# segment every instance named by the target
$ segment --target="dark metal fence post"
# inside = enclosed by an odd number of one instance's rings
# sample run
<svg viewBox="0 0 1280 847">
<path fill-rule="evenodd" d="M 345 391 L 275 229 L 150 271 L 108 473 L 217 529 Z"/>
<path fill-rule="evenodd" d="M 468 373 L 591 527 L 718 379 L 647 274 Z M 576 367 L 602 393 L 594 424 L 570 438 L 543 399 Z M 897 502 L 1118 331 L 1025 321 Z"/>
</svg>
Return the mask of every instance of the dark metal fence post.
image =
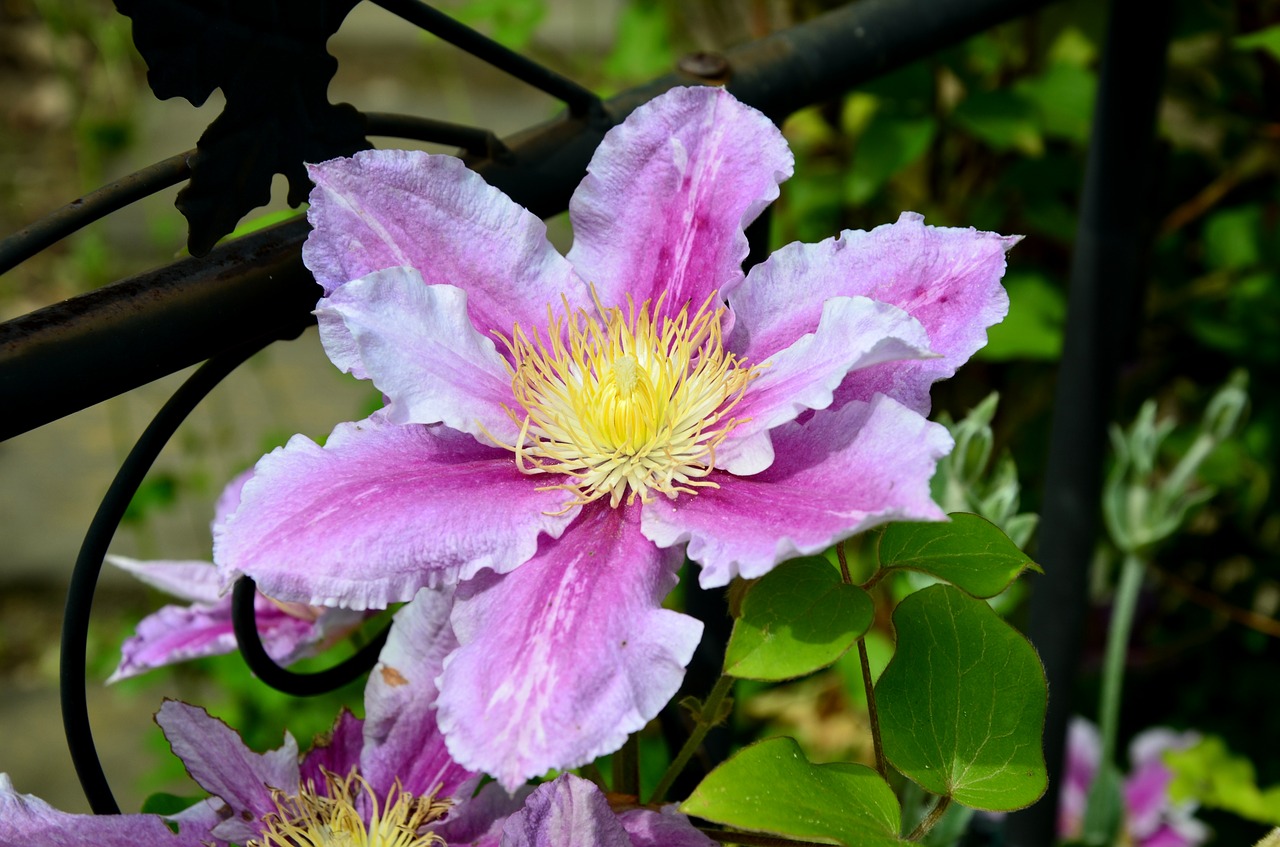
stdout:
<svg viewBox="0 0 1280 847">
<path fill-rule="evenodd" d="M 1162 86 L 1171 19 L 1171 4 L 1113 0 L 1082 196 L 1070 284 L 1066 337 L 1056 392 L 1037 559 L 1046 573 L 1034 582 L 1028 633 L 1044 661 L 1050 692 L 1044 747 L 1050 776 L 1049 794 L 1042 801 L 1009 818 L 1006 831 L 1010 845 L 1033 847 L 1053 844 L 1067 723 L 1073 708 L 1071 692 L 1078 667 L 1087 599 L 1085 582 L 1097 539 L 1106 426 L 1112 417 L 1118 369 L 1140 325 L 1138 305 L 1143 261 L 1150 238 L 1149 208 L 1154 121 Z"/>
</svg>

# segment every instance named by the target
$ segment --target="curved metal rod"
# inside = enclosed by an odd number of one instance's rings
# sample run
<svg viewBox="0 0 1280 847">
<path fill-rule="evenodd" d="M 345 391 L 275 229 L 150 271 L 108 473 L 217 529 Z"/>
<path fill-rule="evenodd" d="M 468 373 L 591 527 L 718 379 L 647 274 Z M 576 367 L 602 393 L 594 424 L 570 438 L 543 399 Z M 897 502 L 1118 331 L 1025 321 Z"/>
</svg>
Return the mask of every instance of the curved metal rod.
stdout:
<svg viewBox="0 0 1280 847">
<path fill-rule="evenodd" d="M 459 147 L 471 155 L 494 159 L 511 156 L 511 151 L 492 131 L 454 123 L 408 115 L 373 112 L 365 114 L 367 135 L 417 140 Z"/>
<path fill-rule="evenodd" d="M 159 454 L 181 423 L 203 398 L 240 364 L 270 342 L 258 341 L 228 351 L 202 365 L 162 407 L 126 458 L 101 503 L 86 534 L 69 585 L 61 635 L 60 690 L 63 725 L 71 758 L 90 806 L 95 814 L 118 814 L 120 810 L 108 785 L 93 739 L 86 696 L 86 646 L 93 597 L 105 554 L 127 507 Z"/>
<path fill-rule="evenodd" d="M 263 683 L 280 692 L 300 697 L 315 696 L 340 688 L 373 668 L 389 634 L 390 624 L 386 626 L 370 641 L 351 656 L 334 666 L 318 672 L 299 673 L 281 667 L 266 652 L 257 629 L 254 601 L 257 592 L 255 582 L 247 576 L 239 579 L 233 588 L 232 609 L 233 627 L 239 649 L 248 667 Z"/>
<path fill-rule="evenodd" d="M 196 151 L 190 150 L 168 158 L 106 185 L 58 209 L 27 227 L 0 241 L 0 275 L 65 237 L 123 207 L 181 182 L 190 176 L 189 161 Z"/>
<path fill-rule="evenodd" d="M 419 0 L 374 0 L 375 4 L 510 75 L 564 102 L 574 117 L 603 114 L 602 102 L 594 92 L 473 30 Z"/>
</svg>

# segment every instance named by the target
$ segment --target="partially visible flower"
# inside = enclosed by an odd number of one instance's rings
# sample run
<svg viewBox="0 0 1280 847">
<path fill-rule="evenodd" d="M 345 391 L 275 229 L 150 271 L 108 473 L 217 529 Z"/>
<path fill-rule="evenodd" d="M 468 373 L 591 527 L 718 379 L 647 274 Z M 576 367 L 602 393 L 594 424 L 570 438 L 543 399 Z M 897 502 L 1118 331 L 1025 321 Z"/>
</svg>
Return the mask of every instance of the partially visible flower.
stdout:
<svg viewBox="0 0 1280 847">
<path fill-rule="evenodd" d="M 6 776 L 0 775 L 0 847 L 190 847 L 237 844 L 247 847 L 442 847 L 715 847 L 672 807 L 659 811 L 632 809 L 616 814 L 595 785 L 566 773 L 542 786 L 509 793 L 494 782 L 475 792 L 479 777 L 451 760 L 434 722 L 435 676 L 453 639 L 448 627 L 449 593 L 425 590 L 400 612 L 366 690 L 366 719 L 343 712 L 329 737 L 299 759 L 297 744 L 287 733 L 283 747 L 261 754 L 249 750 L 234 730 L 199 708 L 168 700 L 156 718 L 192 778 L 214 796 L 168 819 L 180 827 L 176 836 L 157 815 L 90 816 L 61 813 L 36 798 L 15 793 Z"/>
<path fill-rule="evenodd" d="M 200 828 L 193 823 L 181 826 L 178 833 L 173 833 L 161 816 L 149 814 L 106 815 L 86 815 L 61 812 L 35 796 L 18 794 L 7 774 L 0 773 L 0 847 L 81 847 L 86 844 L 95 847 L 203 847 L 209 843 L 208 827 Z"/>
<path fill-rule="evenodd" d="M 155 717 L 175 752 L 194 780 L 213 796 L 174 818 L 208 828 L 217 839 L 251 847 L 300 844 L 364 844 L 419 847 L 441 843 L 424 829 L 441 823 L 472 795 L 480 777 L 452 761 L 435 722 L 436 675 L 453 639 L 448 623 L 449 593 L 424 590 L 418 599 L 398 612 L 387 642 L 366 686 L 364 720 L 343 712 L 329 736 L 299 759 L 297 743 L 286 733 L 284 746 L 260 755 L 249 750 L 235 731 L 200 708 L 173 701 L 166 702 Z M 518 799 L 510 798 L 507 814 L 518 808 Z"/>
<path fill-rule="evenodd" d="M 460 582 L 451 622 L 460 642 L 441 678 L 440 724 L 455 758 L 513 788 L 531 777 L 593 761 L 650 721 L 675 693 L 701 635 L 701 622 L 662 607 L 686 555 L 699 563 L 704 587 L 723 586 L 887 521 L 944 519 L 929 493 L 929 477 L 953 443 L 944 428 L 927 420 L 931 386 L 969 358 L 1008 308 L 1000 281 L 1013 236 L 925 226 L 922 216 L 905 212 L 895 224 L 783 248 L 745 274 L 746 230 L 792 172 L 793 158 L 775 124 L 719 88 L 682 88 L 654 98 L 605 136 L 569 206 L 576 241 L 566 257 L 550 246 L 543 223 L 451 157 L 386 149 L 315 165 L 304 260 L 325 290 L 316 313 L 325 350 L 338 367 L 375 383 L 389 403 L 367 420 L 339 425 L 322 447 L 301 435 L 258 462 L 239 509 L 215 534 L 215 560 L 228 580 L 247 573 L 271 596 L 303 603 L 368 608 L 408 599 L 421 587 Z"/>
<path fill-rule="evenodd" d="M 230 594 L 223 592 L 218 572 L 213 563 L 197 561 L 141 561 L 109 554 L 106 561 L 153 587 L 186 601 L 190 605 L 167 605 L 140 621 L 134 634 L 122 644 L 120 663 L 107 682 L 133 677 L 156 668 L 197 658 L 233 652 L 237 647 L 232 623 Z M 259 593 L 255 598 L 256 625 L 267 654 L 284 666 L 311 654 L 355 628 L 367 616 L 364 612 L 275 601 Z M 241 488 L 252 475 L 251 470 L 236 477 L 226 488 L 216 504 L 213 528 L 225 521 L 239 504 Z"/>
<path fill-rule="evenodd" d="M 1127 843 L 1137 847 L 1196 847 L 1208 839 L 1209 829 L 1193 816 L 1196 808 L 1194 801 L 1172 802 L 1168 790 L 1174 774 L 1162 759 L 1166 752 L 1188 748 L 1198 742 L 1199 736 L 1193 732 L 1178 733 L 1162 726 L 1145 731 L 1134 738 L 1129 749 L 1131 771 L 1123 783 L 1124 816 L 1123 827 Z M 1069 725 L 1066 767 L 1059 804 L 1058 835 L 1065 840 L 1081 836 L 1088 794 L 1098 771 L 1101 744 L 1097 728 L 1087 720 L 1076 716 Z"/>
</svg>

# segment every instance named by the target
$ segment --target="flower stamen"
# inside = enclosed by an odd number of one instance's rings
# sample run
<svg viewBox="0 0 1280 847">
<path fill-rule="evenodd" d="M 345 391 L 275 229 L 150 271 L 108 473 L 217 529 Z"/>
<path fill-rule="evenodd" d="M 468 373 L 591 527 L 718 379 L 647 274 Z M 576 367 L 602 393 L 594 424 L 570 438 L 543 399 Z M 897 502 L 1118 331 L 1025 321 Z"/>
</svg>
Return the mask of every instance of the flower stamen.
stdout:
<svg viewBox="0 0 1280 847">
<path fill-rule="evenodd" d="M 446 843 L 435 832 L 421 832 L 423 827 L 442 818 L 452 805 L 450 800 L 437 800 L 434 795 L 419 797 L 405 791 L 397 779 L 381 806 L 370 784 L 354 769 L 344 778 L 324 769 L 325 790 L 319 792 L 311 781 L 294 797 L 277 789 L 272 792 L 277 811 L 267 814 L 263 821 L 266 827 L 260 836 L 246 841 L 246 847 L 437 847 Z"/>
<path fill-rule="evenodd" d="M 555 315 L 549 305 L 546 338 L 535 329 L 531 334 L 517 323 L 510 338 L 497 334 L 507 348 L 513 393 L 520 409 L 504 408 L 520 431 L 513 445 L 493 440 L 514 453 L 518 469 L 525 474 L 562 474 L 573 481 L 543 487 L 568 491 L 571 496 L 560 513 L 608 496 L 611 507 L 652 499 L 655 491 L 670 498 L 717 484 L 708 478 L 715 466 L 715 449 L 745 419 L 728 416 L 759 371 L 723 349 L 720 323 L 725 309 L 712 293 L 692 315 L 688 304 L 675 315 L 660 318 L 665 294 L 637 308 L 629 295 L 626 316 L 620 307 L 603 307 L 592 288 L 597 314 L 572 309 L 562 296 L 563 314 Z"/>
</svg>

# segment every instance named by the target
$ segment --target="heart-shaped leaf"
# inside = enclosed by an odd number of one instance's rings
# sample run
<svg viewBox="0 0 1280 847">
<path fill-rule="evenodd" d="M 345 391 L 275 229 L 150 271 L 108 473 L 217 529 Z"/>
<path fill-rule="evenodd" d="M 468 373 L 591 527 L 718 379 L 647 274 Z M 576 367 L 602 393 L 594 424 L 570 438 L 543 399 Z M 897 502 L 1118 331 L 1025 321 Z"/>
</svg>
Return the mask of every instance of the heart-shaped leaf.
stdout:
<svg viewBox="0 0 1280 847">
<path fill-rule="evenodd" d="M 974 514 L 954 513 L 949 522 L 902 522 L 890 524 L 881 535 L 878 551 L 879 564 L 885 569 L 900 568 L 920 571 L 952 584 L 975 597 L 988 598 L 1000 593 L 1026 569 L 1041 572 L 1040 568 L 997 527 L 986 519 Z"/>
<path fill-rule="evenodd" d="M 983 602 L 941 583 L 916 592 L 900 602 L 892 617 L 898 640 L 896 653 L 874 687 L 885 755 L 897 769 L 931 793 L 949 795 L 962 804 L 978 809 L 1005 811 L 1026 807 L 1042 795 L 1048 784 L 1041 743 L 1048 690 L 1042 665 L 1030 643 Z"/>
<path fill-rule="evenodd" d="M 741 615 L 736 621 L 726 651 L 724 672 L 736 677 L 771 681 L 799 677 L 834 663 L 871 624 L 874 612 L 872 600 L 860 587 L 843 583 L 836 569 L 822 557 L 806 557 L 783 563 L 752 586 L 743 602 Z"/>
<path fill-rule="evenodd" d="M 747 747 L 713 770 L 679 808 L 685 813 L 741 830 L 771 833 L 797 839 L 822 839 L 850 847 L 902 847 L 900 808 L 891 788 L 874 770 L 858 764 L 838 763 L 815 765 L 809 762 L 793 738 L 770 738 Z"/>
</svg>

